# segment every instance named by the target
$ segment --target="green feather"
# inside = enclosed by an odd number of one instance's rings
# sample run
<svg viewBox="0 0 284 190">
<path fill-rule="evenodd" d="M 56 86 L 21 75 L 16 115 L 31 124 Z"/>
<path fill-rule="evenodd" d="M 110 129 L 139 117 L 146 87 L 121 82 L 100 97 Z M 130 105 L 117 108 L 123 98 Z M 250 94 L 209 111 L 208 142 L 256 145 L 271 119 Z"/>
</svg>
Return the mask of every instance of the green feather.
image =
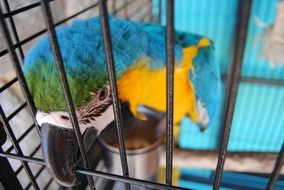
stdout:
<svg viewBox="0 0 284 190">
<path fill-rule="evenodd" d="M 41 111 L 48 112 L 56 110 L 59 111 L 66 111 L 67 109 L 65 100 L 58 73 L 53 69 L 56 69 L 53 64 L 45 63 L 43 64 L 38 64 L 38 67 L 34 71 L 26 73 L 25 76 L 27 80 L 29 88 L 34 99 L 35 105 L 38 109 L 39 107 Z M 92 97 L 89 93 L 96 91 L 108 83 L 107 73 L 89 77 L 83 77 L 79 74 L 71 76 L 67 74 L 67 78 L 71 93 L 75 108 L 79 108 L 81 106 L 86 102 L 90 101 Z M 40 75 L 36 73 L 45 73 L 45 75 Z M 71 72 L 66 72 L 67 73 Z"/>
</svg>

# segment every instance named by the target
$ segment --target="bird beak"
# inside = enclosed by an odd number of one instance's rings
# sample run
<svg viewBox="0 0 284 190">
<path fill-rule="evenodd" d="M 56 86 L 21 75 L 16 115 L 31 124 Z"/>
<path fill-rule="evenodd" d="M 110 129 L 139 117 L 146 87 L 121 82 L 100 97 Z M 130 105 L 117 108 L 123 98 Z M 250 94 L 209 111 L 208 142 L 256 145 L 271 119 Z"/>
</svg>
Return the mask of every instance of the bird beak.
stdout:
<svg viewBox="0 0 284 190">
<path fill-rule="evenodd" d="M 76 140 L 75 134 L 74 134 L 73 130 L 49 124 L 50 123 L 43 123 L 41 127 L 41 132 L 42 136 L 41 140 L 43 152 L 46 164 L 56 181 L 60 184 L 67 187 L 75 186 L 79 184 L 78 180 L 75 173 L 75 166 L 76 158 L 78 154 L 78 146 Z"/>
<path fill-rule="evenodd" d="M 75 134 L 73 130 L 57 126 L 47 123 L 43 123 L 41 126 L 41 132 L 42 136 L 41 140 L 43 152 L 46 164 L 54 178 L 59 184 L 66 187 L 70 187 L 75 186 L 80 184 L 75 172 L 76 166 L 81 161 L 80 157 L 79 148 L 77 143 Z M 90 130 L 86 130 L 83 136 L 83 142 L 86 151 L 86 153 L 95 140 L 97 136 L 96 131 Z"/>
</svg>

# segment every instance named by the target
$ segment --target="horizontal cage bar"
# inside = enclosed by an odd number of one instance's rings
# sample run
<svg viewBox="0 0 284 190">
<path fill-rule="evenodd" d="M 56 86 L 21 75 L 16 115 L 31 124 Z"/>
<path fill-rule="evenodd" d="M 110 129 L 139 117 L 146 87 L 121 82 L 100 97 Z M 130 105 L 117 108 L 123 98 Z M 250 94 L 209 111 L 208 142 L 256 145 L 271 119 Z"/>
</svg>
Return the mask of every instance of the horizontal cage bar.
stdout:
<svg viewBox="0 0 284 190">
<path fill-rule="evenodd" d="M 40 6 L 40 2 L 36 2 L 36 3 L 31 4 L 21 8 L 11 11 L 10 11 L 6 13 L 4 13 L 4 18 L 8 18 L 24 12 L 28 11 L 32 9 Z M 49 0 L 51 2 L 56 0 Z"/>
<path fill-rule="evenodd" d="M 21 88 L 28 105 L 33 120 L 36 125 L 37 130 L 39 135 L 40 135 L 40 130 L 36 123 L 37 123 L 35 118 L 36 108 L 35 108 L 33 100 L 28 88 L 21 66 L 12 43 L 12 42 L 7 25 L 3 17 L 2 8 L 1 6 L 0 10 L 1 30 L 5 42 L 7 46 L 11 61 L 15 71 L 16 71 L 17 77 L 19 81 L 20 85 Z"/>
<path fill-rule="evenodd" d="M 19 36 L 17 32 L 16 26 L 14 20 L 14 18 L 13 17 L 9 17 L 9 20 L 13 35 L 16 42 L 16 43 L 19 42 Z M 8 0 L 3 0 L 4 4 L 5 7 L 8 12 L 12 11 L 10 10 L 10 6 Z M 22 60 L 24 59 L 24 55 L 22 47 L 20 45 L 19 50 L 19 52 Z"/>
<path fill-rule="evenodd" d="M 108 24 L 106 2 L 102 0 L 100 0 L 101 18 L 107 64 L 114 105 L 114 114 L 116 118 L 120 153 L 124 177 L 97 171 L 90 171 L 86 165 L 86 169 L 78 168 L 76 172 L 89 176 L 101 177 L 107 179 L 114 180 L 130 184 L 142 185 L 149 188 L 166 189 L 184 189 L 177 187 L 171 186 L 172 182 L 173 130 L 173 104 L 174 88 L 173 84 L 174 50 L 174 0 L 167 0 L 167 39 L 167 112 L 167 139 L 166 184 L 155 183 L 131 178 L 128 174 L 128 169 L 123 134 L 123 121 L 121 120 L 120 105 L 118 99 L 115 72 L 110 33 Z M 223 126 L 224 128 L 218 158 L 218 162 L 215 173 L 214 180 L 214 190 L 220 187 L 224 165 L 226 158 L 228 144 L 238 86 L 240 82 L 284 86 L 284 80 L 270 79 L 244 76 L 240 76 L 240 71 L 242 64 L 243 53 L 248 26 L 248 21 L 252 0 L 242 0 L 240 7 L 241 19 L 238 23 L 236 41 L 234 52 L 234 58 L 232 62 L 229 74 L 221 77 L 227 81 L 226 102 Z M 49 28 L 38 32 L 21 41 L 18 40 L 17 31 L 12 20 L 9 20 L 17 42 L 13 44 L 7 42 L 9 48 L 0 52 L 0 56 L 7 54 L 9 50 L 12 55 L 12 60 L 16 60 L 17 56 L 15 52 L 16 48 L 20 52 L 22 59 L 24 56 L 20 47 L 48 31 L 51 36 L 55 26 L 60 25 L 77 16 L 99 5 L 98 2 L 54 24 L 49 19 L 51 19 L 51 14 L 46 6 L 50 0 L 42 0 L 45 13 L 45 18 Z M 21 161 L 34 163 L 43 165 L 33 177 L 35 180 L 45 168 L 45 164 L 42 159 L 32 158 L 40 148 L 40 143 L 29 156 L 24 156 L 20 153 L 16 154 L 9 153 L 14 149 L 18 150 L 14 145 L 10 146 L 5 153 L 0 150 L 0 157 L 17 159 Z M 64 79 L 61 80 L 66 100 L 70 115 L 72 119 L 75 132 L 78 141 L 79 147 L 81 146 L 84 156 L 84 148 L 80 139 L 80 130 L 76 129 L 77 121 L 73 106 L 72 98 L 70 94 L 68 99 L 68 80 L 64 87 Z M 273 189 L 280 171 L 284 159 L 283 146 L 280 152 L 269 182 L 266 189 Z M 13 16 L 40 6 L 42 4 L 38 2 L 10 12 L 8 7 L 8 12 L 1 15 L 1 25 L 3 19 L 13 19 Z M 33 107 L 33 103 L 28 100 L 11 113 L 8 117 L 4 118 L 5 123 L 9 121 L 28 105 L 32 112 L 36 110 Z M 131 12 L 125 12 L 126 18 L 139 15 L 145 19 L 139 18 L 141 20 L 151 19 L 153 15 L 147 15 L 148 10 L 143 12 L 141 8 Z M 18 144 L 31 132 L 35 125 L 32 125 L 17 139 L 10 138 L 13 143 Z M 0 88 L 0 93 L 2 93 L 18 81 L 17 76 Z M 114 15 L 122 11 L 135 1 L 125 1 L 125 4 L 113 11 Z M 53 40 L 53 47 L 57 60 L 60 55 L 60 51 L 56 46 L 56 37 L 51 37 Z M 64 71 L 63 65 L 59 57 L 58 70 L 62 73 L 62 78 L 66 77 Z M 47 189 L 53 181 L 52 177 L 42 189 Z M 23 163 L 15 173 L 17 174 L 25 167 Z M 28 189 L 35 184 L 31 181 L 24 189 Z M 22 84 L 21 72 L 18 71 L 19 81 Z M 159 10 L 159 21 L 161 18 L 161 10 Z M 19 67 L 19 59 L 15 67 Z M 25 96 L 26 94 L 25 86 L 23 87 Z M 159 5 L 161 8 L 161 1 L 159 0 Z M 94 187 L 91 180 L 90 185 Z"/>
<path fill-rule="evenodd" d="M 9 121 L 12 119 L 20 112 L 27 106 L 27 103 L 26 102 L 24 103 L 18 107 L 15 111 L 8 116 L 7 119 Z"/>
<path fill-rule="evenodd" d="M 35 126 L 33 123 L 17 140 L 17 143 L 19 143 L 33 130 Z M 5 151 L 7 152 L 11 152 L 14 148 L 15 147 L 11 146 Z"/>
<path fill-rule="evenodd" d="M 171 189 L 187 190 L 187 188 L 172 186 L 164 184 L 151 182 L 134 178 L 126 177 L 112 174 L 103 172 L 87 170 L 79 168 L 76 169 L 77 173 L 85 174 L 85 175 L 104 178 L 105 179 L 123 182 L 133 184 L 144 186 L 149 188 L 166 189 L 173 190 Z M 27 156 L 20 156 L 15 154 L 7 153 L 1 153 L 0 151 L 0 156 L 24 161 L 29 162 L 36 164 L 45 165 L 44 159 L 25 157 Z"/>
<path fill-rule="evenodd" d="M 33 157 L 39 150 L 41 146 L 41 144 L 37 145 L 37 146 L 29 155 L 29 157 Z M 21 171 L 23 168 L 22 164 L 15 172 L 16 175 L 18 175 Z"/>
<path fill-rule="evenodd" d="M 14 135 L 10 125 L 9 124 L 8 120 L 7 120 L 4 112 L 1 105 L 0 106 L 0 119 L 3 124 L 4 130 L 5 128 L 6 134 L 7 134 L 17 153 L 21 156 L 23 156 L 23 153 L 18 143 L 17 142 L 16 137 Z M 32 184 L 35 189 L 39 189 L 37 182 L 36 182 L 31 170 L 26 161 L 21 161 L 21 163 L 23 167 L 24 168 L 27 175 Z"/>
<path fill-rule="evenodd" d="M 97 3 L 95 3 L 90 6 L 68 17 L 54 24 L 56 26 L 58 26 L 64 23 L 65 23 L 73 18 L 74 18 L 94 8 L 99 4 Z M 42 30 L 33 34 L 30 36 L 19 42 L 14 44 L 14 48 L 18 48 L 23 45 L 29 42 L 37 37 L 38 37 L 42 34 L 44 34 L 47 30 L 45 29 L 43 30 Z M 0 53 L 0 57 L 8 53 L 8 52 L 7 48 L 6 50 L 2 50 Z"/>
<path fill-rule="evenodd" d="M 10 81 L 3 85 L 0 89 L 0 93 L 1 93 L 7 89 L 18 81 L 17 77 L 14 78 Z"/>
</svg>

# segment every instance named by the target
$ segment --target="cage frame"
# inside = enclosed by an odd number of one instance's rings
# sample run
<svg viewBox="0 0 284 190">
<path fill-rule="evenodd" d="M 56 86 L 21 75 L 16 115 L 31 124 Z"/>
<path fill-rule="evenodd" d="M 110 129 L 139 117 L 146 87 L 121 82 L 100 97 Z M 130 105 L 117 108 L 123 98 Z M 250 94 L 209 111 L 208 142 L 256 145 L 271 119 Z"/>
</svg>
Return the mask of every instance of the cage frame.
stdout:
<svg viewBox="0 0 284 190">
<path fill-rule="evenodd" d="M 89 185 L 95 189 L 91 176 L 100 177 L 107 179 L 114 180 L 130 184 L 142 185 L 149 188 L 166 189 L 186 189 L 172 186 L 172 179 L 173 137 L 173 81 L 174 55 L 173 51 L 174 43 L 174 0 L 167 0 L 166 16 L 167 20 L 166 29 L 166 48 L 167 88 L 167 105 L 166 160 L 166 184 L 157 183 L 136 179 L 129 177 L 123 134 L 123 122 L 121 118 L 120 104 L 118 98 L 112 49 L 110 31 L 107 16 L 108 12 L 106 4 L 106 0 L 101 0 L 78 12 L 56 23 L 53 23 L 52 16 L 49 5 L 52 0 L 45 0 L 11 11 L 8 0 L 2 0 L 7 13 L 3 13 L 1 5 L 0 12 L 1 30 L 3 34 L 7 48 L 0 52 L 0 56 L 9 55 L 17 75 L 17 77 L 11 80 L 0 88 L 0 94 L 17 82 L 19 82 L 26 100 L 26 101 L 7 117 L 0 105 L 0 113 L 1 119 L 0 126 L 0 131 L 1 139 L 9 138 L 13 145 L 5 152 L 0 147 L 0 164 L 1 168 L 5 166 L 7 174 L 12 176 L 11 181 L 5 181 L 9 187 L 19 187 L 19 182 L 16 175 L 19 172 L 14 172 L 8 162 L 7 158 L 13 158 L 21 161 L 22 165 L 20 170 L 24 169 L 29 177 L 30 182 L 26 188 L 32 186 L 36 189 L 40 189 L 36 181 L 36 176 L 40 174 L 46 164 L 43 159 L 33 158 L 33 154 L 24 156 L 18 143 L 35 127 L 40 136 L 40 129 L 36 122 L 35 116 L 36 110 L 21 68 L 21 61 L 19 61 L 18 54 L 22 60 L 24 56 L 22 45 L 47 32 L 51 40 L 52 48 L 55 55 L 57 68 L 60 75 L 60 79 L 65 98 L 83 160 L 85 168 L 77 168 L 77 172 L 88 176 Z M 71 95 L 63 65 L 62 60 L 55 33 L 55 27 L 99 5 L 106 58 L 114 108 L 114 113 L 118 134 L 121 163 L 123 170 L 122 176 L 97 171 L 89 170 L 86 157 Z M 238 90 L 238 86 L 241 81 L 249 81 L 255 83 L 270 84 L 284 86 L 284 81 L 245 77 L 241 77 L 240 73 L 244 51 L 252 2 L 254 0 L 240 0 L 237 13 L 239 19 L 236 25 L 236 29 L 235 44 L 232 61 L 230 65 L 229 75 L 225 76 L 226 82 L 226 97 L 222 120 L 222 132 L 219 150 L 218 161 L 214 178 L 213 189 L 219 189 L 221 182 L 226 156 L 235 104 Z M 46 25 L 46 29 L 40 31 L 21 41 L 20 42 L 13 18 L 13 16 L 32 9 L 41 6 Z M 28 130 L 17 139 L 14 134 L 8 121 L 26 107 L 28 107 L 31 113 L 34 124 L 29 127 Z M 276 163 L 270 176 L 266 189 L 273 189 L 276 183 L 282 166 L 284 162 L 284 144 L 278 154 Z M 40 171 L 34 176 L 26 162 L 36 163 L 42 165 Z M 130 1 L 124 0 L 124 4 L 113 12 L 114 15 L 123 10 L 128 6 L 135 1 Z M 161 22 L 161 0 L 158 0 L 159 10 L 157 22 Z M 7 26 L 7 19 L 12 27 L 12 33 L 15 43 L 13 43 L 11 35 Z M 124 11 L 125 17 L 129 18 L 129 11 Z M 17 154 L 10 153 L 14 148 L 17 152 Z M 52 177 L 45 188 L 52 182 Z M 0 171 L 0 176 L 4 175 Z M 129 189 L 129 184 L 125 187 Z"/>
</svg>

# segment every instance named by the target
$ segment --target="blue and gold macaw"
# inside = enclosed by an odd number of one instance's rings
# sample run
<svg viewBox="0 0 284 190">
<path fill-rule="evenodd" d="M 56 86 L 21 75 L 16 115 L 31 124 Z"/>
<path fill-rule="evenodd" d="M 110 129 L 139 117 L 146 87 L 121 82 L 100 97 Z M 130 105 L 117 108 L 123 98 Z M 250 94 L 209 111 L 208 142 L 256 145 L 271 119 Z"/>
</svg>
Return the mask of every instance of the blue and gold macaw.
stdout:
<svg viewBox="0 0 284 190">
<path fill-rule="evenodd" d="M 134 22 L 110 17 L 109 21 L 110 25 L 116 74 L 118 83 L 118 93 L 121 104 L 125 105 L 132 116 L 144 120 L 146 116 L 139 112 L 138 106 L 145 106 L 160 112 L 166 112 L 166 73 L 165 62 L 166 58 L 165 43 L 166 30 L 164 26 Z M 77 20 L 70 25 L 57 28 L 56 31 L 66 73 L 79 122 L 80 129 L 83 134 L 90 129 L 95 132 L 98 137 L 114 119 L 111 95 L 108 78 L 100 20 L 98 16 L 87 20 Z M 66 106 L 49 39 L 45 35 L 31 50 L 24 61 L 24 73 L 36 106 L 38 110 L 36 118 L 42 129 L 42 141 L 45 157 L 57 180 L 64 185 L 69 185 L 74 183 L 73 179 L 66 170 L 74 168 L 72 160 L 75 153 L 76 143 L 70 143 L 72 131 L 72 126 Z M 213 59 L 213 42 L 202 36 L 176 31 L 175 36 L 174 105 L 174 125 L 178 125 L 182 118 L 187 117 L 199 125 L 203 131 L 214 116 L 218 102 L 218 96 L 220 77 L 217 65 Z M 175 128 L 175 133 L 178 134 L 178 127 Z"/>
</svg>

